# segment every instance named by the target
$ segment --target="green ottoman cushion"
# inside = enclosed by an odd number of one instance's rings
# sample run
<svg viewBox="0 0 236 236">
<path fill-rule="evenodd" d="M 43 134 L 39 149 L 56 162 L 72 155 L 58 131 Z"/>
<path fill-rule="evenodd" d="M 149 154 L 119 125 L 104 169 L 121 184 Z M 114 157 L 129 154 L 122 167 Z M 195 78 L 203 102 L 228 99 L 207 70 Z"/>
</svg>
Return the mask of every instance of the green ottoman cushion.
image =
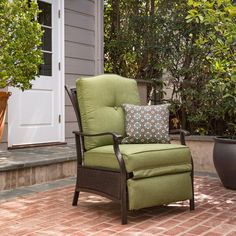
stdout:
<svg viewBox="0 0 236 236">
<path fill-rule="evenodd" d="M 173 202 L 185 200 L 192 198 L 191 177 L 191 172 L 187 172 L 183 173 L 169 175 L 159 176 L 150 178 L 146 178 L 137 180 L 130 179 L 127 181 L 128 186 L 129 206 L 129 210 L 139 209 L 147 207 L 157 206 L 158 205 L 167 204 Z"/>
</svg>

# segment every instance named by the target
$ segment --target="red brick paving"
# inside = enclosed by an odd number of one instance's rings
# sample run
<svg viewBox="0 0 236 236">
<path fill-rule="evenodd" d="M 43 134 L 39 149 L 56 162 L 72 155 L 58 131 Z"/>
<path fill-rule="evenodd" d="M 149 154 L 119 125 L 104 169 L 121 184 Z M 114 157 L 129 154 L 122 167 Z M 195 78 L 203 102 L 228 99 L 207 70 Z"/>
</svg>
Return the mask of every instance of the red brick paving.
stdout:
<svg viewBox="0 0 236 236">
<path fill-rule="evenodd" d="M 46 236 L 51 235 L 55 236 L 68 235 L 80 236 L 95 235 L 103 236 L 110 235 L 139 236 L 157 235 L 164 236 L 170 235 L 193 236 L 199 235 L 212 236 L 236 236 L 236 191 L 228 190 L 223 188 L 219 180 L 205 177 L 195 177 L 195 188 L 196 210 L 190 213 L 187 202 L 158 207 L 151 208 L 130 212 L 128 217 L 129 225 L 120 225 L 120 208 L 118 204 L 99 196 L 88 193 L 82 193 L 77 207 L 72 207 L 71 204 L 74 188 L 74 186 L 67 186 L 47 191 L 18 197 L 0 202 L 0 236 L 11 235 Z"/>
</svg>

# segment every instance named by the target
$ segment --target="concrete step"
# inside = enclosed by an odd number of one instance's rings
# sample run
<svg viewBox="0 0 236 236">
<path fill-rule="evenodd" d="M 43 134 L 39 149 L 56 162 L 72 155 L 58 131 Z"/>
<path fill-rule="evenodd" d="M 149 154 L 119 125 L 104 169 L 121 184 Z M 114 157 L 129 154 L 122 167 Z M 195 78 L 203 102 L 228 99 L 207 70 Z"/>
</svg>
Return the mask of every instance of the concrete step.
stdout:
<svg viewBox="0 0 236 236">
<path fill-rule="evenodd" d="M 36 184 L 45 183 L 51 181 L 75 176 L 76 172 L 76 152 L 74 144 L 69 144 L 63 145 L 41 147 L 27 148 L 4 151 L 0 151 L 0 190 L 8 190 L 13 189 L 24 186 L 30 186 Z"/>
</svg>

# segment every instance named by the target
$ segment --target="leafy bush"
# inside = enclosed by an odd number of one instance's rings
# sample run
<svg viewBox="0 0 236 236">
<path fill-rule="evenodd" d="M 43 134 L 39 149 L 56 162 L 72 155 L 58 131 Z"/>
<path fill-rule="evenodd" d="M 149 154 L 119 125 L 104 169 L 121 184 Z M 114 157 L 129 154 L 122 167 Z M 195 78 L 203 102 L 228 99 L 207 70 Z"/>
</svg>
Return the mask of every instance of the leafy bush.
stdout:
<svg viewBox="0 0 236 236">
<path fill-rule="evenodd" d="M 201 94 L 201 98 L 199 102 L 201 109 L 190 116 L 190 120 L 194 118 L 198 117 L 197 122 L 213 125 L 221 124 L 221 130 L 217 130 L 217 127 L 213 127 L 218 134 L 236 134 L 236 6 L 233 1 L 225 0 L 197 1 L 189 0 L 188 4 L 192 9 L 188 10 L 187 22 L 194 22 L 199 25 L 201 25 L 202 30 L 198 33 L 195 44 L 199 49 L 209 53 L 202 59 L 209 69 L 209 78 Z M 209 126 L 207 130 L 210 130 Z M 223 131 L 222 128 L 226 128 Z"/>
<path fill-rule="evenodd" d="M 39 67 L 42 63 L 42 53 L 39 47 L 41 44 L 41 40 L 43 32 L 40 25 L 37 20 L 37 18 L 39 11 L 36 0 L 29 1 L 27 0 L 0 0 L 0 89 L 9 86 L 17 87 L 23 90 L 31 88 L 31 81 L 34 80 L 39 71 Z"/>
<path fill-rule="evenodd" d="M 203 134 L 214 135 L 231 134 L 235 132 L 235 109 L 236 105 L 235 84 L 235 48 L 236 42 L 235 1 L 225 0 L 213 0 L 209 1 L 201 0 L 172 0 L 168 1 L 160 0 L 126 1 L 122 0 L 116 1 L 106 0 L 105 5 L 105 66 L 106 72 L 111 72 L 138 79 L 150 79 L 160 81 L 166 70 L 170 76 L 169 83 L 173 90 L 170 98 L 172 105 L 172 120 L 173 126 L 188 129 L 194 134 Z"/>
</svg>

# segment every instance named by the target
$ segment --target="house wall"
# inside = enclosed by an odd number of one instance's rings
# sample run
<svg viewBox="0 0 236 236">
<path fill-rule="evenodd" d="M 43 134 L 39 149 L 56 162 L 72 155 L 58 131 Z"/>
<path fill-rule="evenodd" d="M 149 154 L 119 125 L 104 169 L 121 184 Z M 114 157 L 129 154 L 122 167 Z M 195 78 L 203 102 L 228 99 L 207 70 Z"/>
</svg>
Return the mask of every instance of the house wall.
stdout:
<svg viewBox="0 0 236 236">
<path fill-rule="evenodd" d="M 92 0 L 65 0 L 65 83 L 69 86 L 75 86 L 75 82 L 78 77 L 90 76 L 101 73 L 103 69 L 102 58 L 103 58 L 102 45 L 103 44 L 102 35 L 103 30 L 101 18 L 103 17 L 102 10 L 102 1 Z M 74 137 L 72 131 L 77 129 L 77 123 L 73 108 L 66 93 L 65 100 L 65 131 L 66 141 L 69 142 L 74 141 Z"/>
<path fill-rule="evenodd" d="M 65 0 L 64 4 L 65 6 L 64 14 L 65 18 L 65 83 L 69 86 L 75 86 L 76 79 L 80 77 L 89 76 L 102 73 L 103 71 L 103 5 L 103 1 L 93 0 Z M 72 131 L 77 129 L 77 124 L 73 109 L 73 108 L 66 93 L 65 98 L 65 137 L 67 142 L 73 142 L 74 138 Z M 3 137 L 3 141 L 0 145 L 0 150 L 7 148 L 7 134 L 8 124 L 6 124 Z"/>
</svg>

